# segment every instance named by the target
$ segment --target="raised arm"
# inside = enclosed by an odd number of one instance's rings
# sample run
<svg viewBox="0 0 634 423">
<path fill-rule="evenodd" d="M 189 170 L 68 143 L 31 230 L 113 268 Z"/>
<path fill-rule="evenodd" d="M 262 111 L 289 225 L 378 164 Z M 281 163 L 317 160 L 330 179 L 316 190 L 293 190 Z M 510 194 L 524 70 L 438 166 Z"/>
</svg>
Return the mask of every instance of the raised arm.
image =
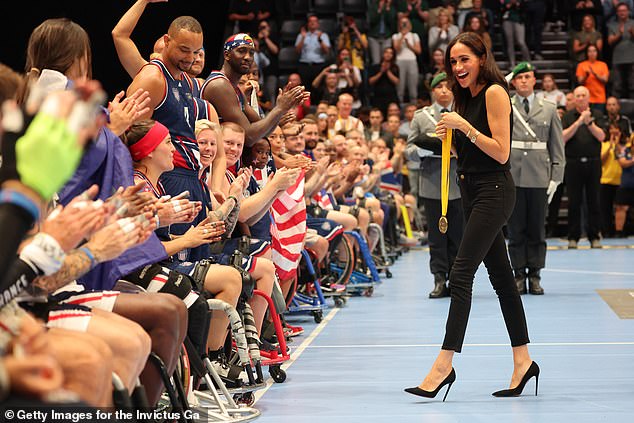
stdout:
<svg viewBox="0 0 634 423">
<path fill-rule="evenodd" d="M 202 97 L 211 103 L 224 121 L 228 121 L 236 123 L 245 129 L 246 133 L 245 145 L 251 146 L 274 129 L 284 114 L 304 101 L 305 92 L 303 87 L 299 86 L 286 90 L 279 95 L 275 107 L 263 118 L 258 120 L 250 121 L 246 114 L 242 112 L 234 90 L 226 81 L 218 79 L 210 82 L 204 89 Z"/>
<path fill-rule="evenodd" d="M 132 6 L 121 18 L 113 29 L 111 33 L 119 60 L 128 74 L 133 78 L 138 72 L 147 62 L 140 53 L 136 45 L 131 39 L 131 35 L 146 8 L 148 3 L 165 2 L 168 0 L 137 0 Z"/>
</svg>

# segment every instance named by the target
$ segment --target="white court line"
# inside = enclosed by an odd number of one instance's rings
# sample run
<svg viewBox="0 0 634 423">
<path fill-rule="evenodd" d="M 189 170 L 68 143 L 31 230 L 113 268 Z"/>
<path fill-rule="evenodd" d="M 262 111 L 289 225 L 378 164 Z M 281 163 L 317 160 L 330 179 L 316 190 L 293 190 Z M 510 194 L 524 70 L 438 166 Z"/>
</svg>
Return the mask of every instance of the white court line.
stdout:
<svg viewBox="0 0 634 423">
<path fill-rule="evenodd" d="M 327 349 L 348 348 L 352 349 L 359 348 L 401 348 L 422 347 L 432 347 L 437 348 L 442 346 L 442 344 L 380 344 L 376 345 L 372 344 L 357 344 L 353 345 L 325 345 L 313 346 L 307 347 L 313 349 Z M 634 346 L 634 342 L 625 341 L 623 342 L 584 342 L 554 343 L 537 343 L 531 342 L 530 345 L 532 346 Z M 481 344 L 464 344 L 464 347 L 508 347 L 509 343 L 483 343 Z"/>
<path fill-rule="evenodd" d="M 603 275 L 618 276 L 634 276 L 634 273 L 630 272 L 618 272 L 600 271 L 580 270 L 558 269 L 549 268 L 545 268 L 541 271 L 546 271 L 562 273 L 570 273 L 593 274 Z"/>
<path fill-rule="evenodd" d="M 331 311 L 300 345 L 297 349 L 292 349 L 290 359 L 282 364 L 281 368 L 286 371 L 299 357 L 306 348 L 312 343 L 325 327 L 342 308 L 336 307 Z M 254 405 L 255 405 L 274 383 L 275 383 L 272 378 L 268 378 L 265 387 L 256 391 Z"/>
</svg>

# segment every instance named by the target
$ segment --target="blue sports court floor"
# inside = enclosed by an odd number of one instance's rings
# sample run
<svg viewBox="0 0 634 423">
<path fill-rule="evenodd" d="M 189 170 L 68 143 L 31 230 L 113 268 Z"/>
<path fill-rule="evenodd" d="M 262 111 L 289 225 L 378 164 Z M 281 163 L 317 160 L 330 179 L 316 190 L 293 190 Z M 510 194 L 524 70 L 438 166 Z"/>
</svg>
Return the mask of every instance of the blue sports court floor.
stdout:
<svg viewBox="0 0 634 423">
<path fill-rule="evenodd" d="M 403 388 L 418 385 L 433 362 L 442 340 L 449 299 L 427 299 L 433 283 L 428 266 L 429 253 L 426 249 L 411 251 L 400 258 L 392 268 L 393 278 L 384 280 L 372 297 L 352 297 L 343 308 L 326 309 L 324 321 L 317 326 L 310 316 L 294 315 L 288 318 L 290 323 L 304 325 L 305 334 L 294 339 L 292 360 L 286 363 L 288 378 L 283 384 L 274 383 L 257 393 L 256 407 L 262 411 L 258 423 L 353 422 L 505 422 L 634 422 L 634 315 L 621 319 L 596 290 L 623 290 L 614 302 L 625 310 L 634 311 L 634 240 L 604 240 L 605 249 L 591 250 L 583 240 L 578 251 L 566 250 L 564 240 L 548 239 L 547 265 L 542 274 L 542 284 L 546 292 L 544 296 L 523 296 L 531 339 L 530 351 L 541 368 L 538 397 L 534 396 L 534 378 L 519 398 L 493 398 L 491 392 L 507 387 L 512 369 L 511 350 L 497 301 L 482 266 L 476 276 L 473 305 L 464 348 L 454 361 L 457 378 L 445 403 L 438 398 L 431 400 L 419 399 L 403 392 Z"/>
</svg>

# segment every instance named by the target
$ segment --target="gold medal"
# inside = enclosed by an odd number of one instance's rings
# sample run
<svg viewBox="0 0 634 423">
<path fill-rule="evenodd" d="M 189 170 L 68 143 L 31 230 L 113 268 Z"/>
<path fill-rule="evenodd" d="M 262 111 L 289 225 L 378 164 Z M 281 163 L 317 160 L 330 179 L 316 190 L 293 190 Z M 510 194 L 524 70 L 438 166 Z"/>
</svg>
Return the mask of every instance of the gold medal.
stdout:
<svg viewBox="0 0 634 423">
<path fill-rule="evenodd" d="M 447 232 L 448 226 L 448 221 L 446 217 L 445 216 L 441 216 L 439 220 L 438 225 L 439 231 L 443 234 L 445 234 Z"/>
</svg>

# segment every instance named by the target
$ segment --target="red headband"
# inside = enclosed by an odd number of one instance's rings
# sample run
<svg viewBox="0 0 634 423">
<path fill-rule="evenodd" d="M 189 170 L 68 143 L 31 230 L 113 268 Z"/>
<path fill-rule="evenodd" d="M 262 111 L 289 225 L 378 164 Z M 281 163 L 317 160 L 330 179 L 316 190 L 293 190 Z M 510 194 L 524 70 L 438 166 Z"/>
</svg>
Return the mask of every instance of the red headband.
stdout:
<svg viewBox="0 0 634 423">
<path fill-rule="evenodd" d="M 169 134 L 169 130 L 157 120 L 150 130 L 136 143 L 129 148 L 131 154 L 134 161 L 138 161 L 148 156 Z"/>
</svg>

